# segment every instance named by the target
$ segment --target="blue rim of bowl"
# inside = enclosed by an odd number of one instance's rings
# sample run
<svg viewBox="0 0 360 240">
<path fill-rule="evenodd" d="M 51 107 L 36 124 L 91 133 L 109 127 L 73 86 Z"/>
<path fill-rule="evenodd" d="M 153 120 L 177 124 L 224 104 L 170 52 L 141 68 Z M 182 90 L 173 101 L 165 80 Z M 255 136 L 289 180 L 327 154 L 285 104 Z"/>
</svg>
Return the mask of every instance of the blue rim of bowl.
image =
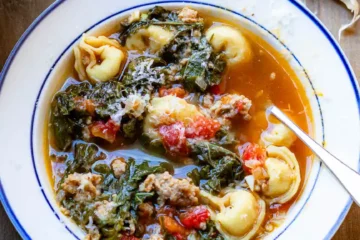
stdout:
<svg viewBox="0 0 360 240">
<path fill-rule="evenodd" d="M 360 96 L 358 87 L 350 66 L 344 54 L 332 36 L 319 20 L 307 9 L 301 4 L 295 0 L 287 0 L 291 3 L 307 16 L 319 29 L 327 38 L 340 58 L 346 70 L 351 82 L 354 91 L 358 106 L 359 114 L 360 112 Z M 62 3 L 66 0 L 58 0 L 52 4 L 43 12 L 35 20 L 24 33 L 14 47 L 9 56 L 0 75 L 0 92 L 7 72 L 18 51 L 25 40 L 42 20 Z M 210 6 L 220 8 L 231 12 L 242 17 L 243 17 L 261 27 L 276 38 L 273 34 L 263 27 L 247 17 L 237 12 L 212 4 L 194 1 L 158 1 L 144 4 L 125 9 L 107 17 L 89 28 L 85 32 L 114 16 L 126 11 L 128 11 L 132 9 L 155 4 L 180 2 L 191 3 Z M 11 221 L 23 239 L 31 239 L 16 217 L 8 201 L 0 179 L 0 200 Z M 324 239 L 330 239 L 334 234 L 342 222 L 351 206 L 352 200 L 350 198 L 337 220 Z M 311 195 L 312 190 L 314 189 L 319 172 L 318 173 L 314 185 L 309 195 L 301 209 L 291 222 L 275 239 L 279 237 L 293 222 L 306 204 Z M 50 207 L 58 219 L 60 219 L 50 204 L 43 190 L 41 190 Z M 68 49 L 78 38 L 71 43 L 56 61 L 54 66 L 62 56 Z M 51 71 L 48 74 L 41 87 L 38 98 L 39 98 L 42 89 Z M 76 238 L 78 237 L 65 226 L 72 235 Z M 36 172 L 36 176 L 39 184 L 41 186 L 40 181 Z M 35 172 L 36 170 L 33 156 L 32 155 Z M 280 41 L 285 48 L 291 51 Z M 33 128 L 34 113 L 33 115 L 32 128 Z M 297 61 L 301 65 L 294 55 L 293 56 Z M 31 146 L 32 144 L 32 137 L 31 139 Z"/>
</svg>

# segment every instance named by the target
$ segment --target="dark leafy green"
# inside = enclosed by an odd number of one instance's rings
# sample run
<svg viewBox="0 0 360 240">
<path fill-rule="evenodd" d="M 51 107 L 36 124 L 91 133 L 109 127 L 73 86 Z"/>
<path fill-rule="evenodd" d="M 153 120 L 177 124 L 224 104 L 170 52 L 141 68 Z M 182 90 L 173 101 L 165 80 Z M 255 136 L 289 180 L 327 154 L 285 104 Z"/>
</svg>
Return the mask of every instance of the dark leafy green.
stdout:
<svg viewBox="0 0 360 240">
<path fill-rule="evenodd" d="M 127 162 L 125 173 L 118 179 L 114 177 L 110 170 L 102 164 L 95 164 L 92 170 L 97 173 L 101 173 L 105 177 L 101 186 L 102 194 L 94 199 L 86 202 L 79 202 L 75 201 L 69 196 L 63 199 L 61 203 L 64 207 L 70 211 L 70 215 L 74 221 L 84 228 L 90 220 L 90 216 L 96 223 L 99 229 L 101 234 L 104 239 L 117 239 L 118 234 L 128 229 L 130 224 L 136 224 L 137 220 L 137 216 L 136 212 L 140 204 L 154 197 L 154 192 L 138 192 L 140 184 L 149 174 L 162 173 L 167 170 L 161 166 L 150 166 L 147 160 L 137 165 L 134 159 L 130 158 Z M 69 163 L 66 172 L 71 173 L 74 171 L 81 171 L 88 168 L 93 163 L 97 161 L 102 154 L 96 146 L 92 144 L 76 144 L 75 155 L 74 160 Z M 96 217 L 95 212 L 96 206 L 103 200 L 111 201 L 113 208 L 107 217 L 100 219 Z"/>
<path fill-rule="evenodd" d="M 133 23 L 127 26 L 123 26 L 123 31 L 121 31 L 119 37 L 120 43 L 124 46 L 126 42 L 127 37 L 128 37 L 132 34 L 133 34 L 137 31 L 143 28 L 147 28 L 150 24 L 150 22 L 148 19 L 144 19 L 144 20 L 136 22 Z"/>
<path fill-rule="evenodd" d="M 83 124 L 86 120 L 87 113 L 80 108 L 77 108 L 76 98 L 83 98 L 87 93 L 91 87 L 91 84 L 87 82 L 84 82 L 79 84 L 73 84 L 69 86 L 63 91 L 58 92 L 54 97 L 51 106 L 51 114 L 50 123 L 56 146 L 61 150 L 65 150 L 69 148 L 74 137 L 79 135 L 79 138 L 82 138 L 82 134 L 81 129 L 79 132 L 79 127 L 83 127 Z"/>
<path fill-rule="evenodd" d="M 153 192 L 139 192 L 137 193 L 136 193 L 133 201 L 132 202 L 132 208 L 134 209 L 138 209 L 138 206 L 143 203 L 147 200 L 153 197 L 156 194 Z"/>
<path fill-rule="evenodd" d="M 64 116 L 59 116 L 57 117 L 52 114 L 51 117 L 51 127 L 53 130 L 53 134 L 56 146 L 61 150 L 65 150 L 68 149 L 72 142 L 73 138 L 74 124 L 72 120 Z"/>
<path fill-rule="evenodd" d="M 200 170 L 195 169 L 188 173 L 188 175 L 194 182 L 198 184 L 201 182 L 201 188 L 213 193 L 218 193 L 224 188 L 238 180 L 242 180 L 244 176 L 242 165 L 238 156 L 234 153 L 220 146 L 204 141 L 198 141 L 191 144 L 191 155 L 203 166 Z"/>
<path fill-rule="evenodd" d="M 162 72 L 166 63 L 161 58 L 153 57 L 143 56 L 136 58 L 130 62 L 122 79 L 122 82 L 127 88 L 139 90 L 139 89 L 144 87 L 145 93 L 149 93 L 154 86 L 160 86 L 165 84 L 165 79 L 162 75 Z"/>
<path fill-rule="evenodd" d="M 117 225 L 114 226 L 114 232 L 118 233 L 121 230 L 129 223 L 136 224 L 137 220 L 136 210 L 139 204 L 140 204 L 148 198 L 152 197 L 153 193 L 144 193 L 138 192 L 139 185 L 149 174 L 160 173 L 164 172 L 166 170 L 160 166 L 149 166 L 148 162 L 144 162 L 136 166 L 134 158 L 127 161 L 126 171 L 117 182 L 115 191 L 116 196 L 111 199 L 118 205 L 116 215 Z M 120 227 L 120 230 L 117 229 Z"/>
<path fill-rule="evenodd" d="M 216 132 L 215 137 L 216 144 L 223 146 L 233 145 L 239 142 L 235 137 L 235 135 L 234 133 L 229 131 L 228 127 L 224 126 L 223 126 Z"/>
<path fill-rule="evenodd" d="M 142 13 L 140 20 L 130 23 L 130 24 L 126 21 L 122 23 L 122 31 L 120 31 L 119 38 L 121 45 L 125 45 L 127 37 L 137 32 L 138 30 L 146 28 L 152 25 L 174 26 L 178 26 L 187 25 L 187 24 L 179 20 L 178 15 L 173 11 L 169 11 L 159 6 L 155 6 L 155 7 L 151 9 L 146 13 Z"/>
<path fill-rule="evenodd" d="M 122 129 L 122 130 L 124 137 L 129 139 L 133 139 L 137 136 L 139 128 L 139 121 L 137 119 L 133 118 L 132 117 L 129 121 L 121 125 Z"/>
<path fill-rule="evenodd" d="M 202 163 L 206 163 L 213 167 L 215 167 L 217 163 L 218 160 L 224 157 L 228 156 L 240 161 L 240 159 L 236 154 L 229 150 L 225 148 L 210 142 L 204 141 L 198 140 L 200 141 L 190 142 L 189 146 L 191 150 L 191 156 L 199 162 Z"/>
<path fill-rule="evenodd" d="M 244 176 L 242 167 L 240 162 L 228 156 L 219 160 L 214 168 L 206 167 L 202 168 L 203 173 L 203 177 L 207 180 L 201 187 L 206 190 L 213 193 L 219 193 L 222 188 L 226 187 L 230 184 L 237 180 L 242 180 Z"/>
<path fill-rule="evenodd" d="M 225 60 L 222 54 L 215 54 L 204 36 L 195 43 L 197 44 L 192 43 L 192 53 L 183 72 L 184 80 L 184 84 L 187 89 L 191 91 L 198 90 L 202 92 L 208 89 L 209 86 L 218 85 L 221 81 L 221 75 L 224 70 L 226 66 Z"/>
<path fill-rule="evenodd" d="M 88 172 L 92 169 L 92 165 L 97 161 L 106 159 L 106 154 L 98 148 L 95 144 L 83 143 L 75 143 L 74 146 L 74 157 L 72 158 L 68 158 L 65 163 L 66 163 L 66 169 L 62 178 L 58 183 L 58 187 L 62 184 L 64 180 L 68 175 L 76 172 L 79 173 L 83 173 Z M 101 168 L 97 167 L 95 170 L 96 173 Z"/>
<path fill-rule="evenodd" d="M 126 96 L 123 84 L 117 81 L 109 81 L 107 82 L 101 82 L 96 84 L 92 90 L 88 94 L 88 98 L 92 100 L 96 106 L 95 110 L 97 115 L 101 118 L 105 118 L 115 113 L 119 110 L 121 106 L 120 99 L 125 96 Z"/>
<path fill-rule="evenodd" d="M 189 91 L 193 90 L 197 88 L 201 91 L 205 91 L 207 89 L 208 85 L 206 81 L 206 66 L 211 53 L 211 49 L 200 51 L 199 51 L 192 54 L 192 55 L 189 59 L 184 71 L 183 75 L 185 80 L 184 84 Z"/>
</svg>

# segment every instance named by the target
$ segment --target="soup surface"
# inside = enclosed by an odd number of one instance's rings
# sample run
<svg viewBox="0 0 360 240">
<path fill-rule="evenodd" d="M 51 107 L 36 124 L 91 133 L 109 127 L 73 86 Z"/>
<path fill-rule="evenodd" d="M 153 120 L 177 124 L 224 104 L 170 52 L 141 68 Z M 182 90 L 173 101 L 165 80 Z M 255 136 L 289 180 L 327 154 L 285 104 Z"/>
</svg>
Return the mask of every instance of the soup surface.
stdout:
<svg viewBox="0 0 360 240">
<path fill-rule="evenodd" d="M 199 13 L 193 9 L 167 10 L 158 6 L 144 12 L 135 11 L 123 21 L 118 31 L 96 36 L 84 34 L 74 51 L 74 58 L 69 61 L 70 69 L 64 69 L 62 79 L 65 83 L 52 100 L 51 109 L 47 152 L 49 171 L 60 210 L 86 232 L 86 239 L 261 239 L 282 223 L 288 210 L 295 201 L 304 183 L 307 169 L 311 164 L 312 155 L 290 130 L 280 123 L 268 117 L 266 109 L 273 104 L 282 109 L 303 129 L 310 133 L 311 125 L 310 107 L 302 87 L 286 60 L 261 38 L 229 22 Z"/>
</svg>

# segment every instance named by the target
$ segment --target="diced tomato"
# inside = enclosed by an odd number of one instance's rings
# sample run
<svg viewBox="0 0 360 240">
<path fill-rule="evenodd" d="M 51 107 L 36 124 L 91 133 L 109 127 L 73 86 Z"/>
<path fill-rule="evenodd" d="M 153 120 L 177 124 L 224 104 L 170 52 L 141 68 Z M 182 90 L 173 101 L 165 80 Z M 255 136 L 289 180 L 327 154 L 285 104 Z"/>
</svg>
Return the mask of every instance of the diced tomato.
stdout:
<svg viewBox="0 0 360 240">
<path fill-rule="evenodd" d="M 221 94 L 221 90 L 219 85 L 213 85 L 215 86 L 211 86 L 210 91 L 211 93 L 217 95 Z"/>
<path fill-rule="evenodd" d="M 169 125 L 164 125 L 160 126 L 159 130 L 159 134 L 161 135 L 163 142 L 165 148 L 171 153 L 179 153 L 183 155 L 187 155 L 189 151 L 187 146 L 185 134 L 185 128 L 183 123 L 181 122 L 176 122 L 176 123 Z"/>
<path fill-rule="evenodd" d="M 176 237 L 177 240 L 181 240 L 186 239 L 185 237 L 188 233 L 186 229 L 177 222 L 174 218 L 167 216 L 162 216 L 159 218 L 161 226 L 170 234 Z"/>
<path fill-rule="evenodd" d="M 243 167 L 246 172 L 251 173 L 253 168 L 255 167 L 262 166 L 264 163 L 266 156 L 266 148 L 262 147 L 257 144 L 249 143 L 247 143 L 239 147 L 239 151 L 242 159 L 244 163 Z M 252 168 L 248 167 L 246 162 L 252 160 L 255 162 L 253 163 L 254 167 Z"/>
<path fill-rule="evenodd" d="M 76 97 L 74 98 L 75 106 L 76 110 L 79 111 L 86 112 L 93 116 L 95 112 L 95 106 L 92 100 L 83 98 L 84 97 Z"/>
<path fill-rule="evenodd" d="M 185 134 L 187 138 L 193 138 L 210 139 L 214 137 L 216 133 L 220 128 L 220 123 L 214 120 L 201 116 L 195 119 L 186 129 L 186 133 Z"/>
<path fill-rule="evenodd" d="M 260 146 L 257 144 L 249 143 L 247 143 L 244 145 L 245 147 L 242 153 L 242 158 L 243 160 L 247 160 L 254 159 L 262 161 L 265 160 L 266 156 L 266 152 L 265 148 Z"/>
<path fill-rule="evenodd" d="M 119 124 L 114 121 L 110 119 L 105 123 L 102 121 L 98 121 L 94 123 L 90 126 L 90 131 L 93 136 L 98 137 L 104 139 L 109 142 L 112 143 L 115 141 L 117 132 L 118 132 L 120 128 L 120 124 Z"/>
<path fill-rule="evenodd" d="M 181 98 L 185 97 L 186 93 L 186 92 L 183 88 L 179 87 L 176 87 L 168 89 L 164 87 L 162 87 L 159 89 L 159 93 L 160 97 L 167 96 L 167 95 L 171 95 Z"/>
<path fill-rule="evenodd" d="M 236 105 L 238 112 L 241 112 L 244 108 L 244 103 L 242 101 L 238 101 L 236 104 Z"/>
<path fill-rule="evenodd" d="M 198 206 L 191 208 L 185 212 L 180 215 L 180 220 L 183 225 L 187 228 L 190 228 L 201 229 L 210 217 L 210 213 L 208 209 L 204 206 Z"/>
</svg>

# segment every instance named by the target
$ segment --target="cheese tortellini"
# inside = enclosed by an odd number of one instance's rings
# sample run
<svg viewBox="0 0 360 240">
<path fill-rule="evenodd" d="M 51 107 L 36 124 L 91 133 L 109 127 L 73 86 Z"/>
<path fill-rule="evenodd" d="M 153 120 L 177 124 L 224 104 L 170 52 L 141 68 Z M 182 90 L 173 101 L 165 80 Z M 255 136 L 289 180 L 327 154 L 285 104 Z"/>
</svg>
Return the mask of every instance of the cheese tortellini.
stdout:
<svg viewBox="0 0 360 240">
<path fill-rule="evenodd" d="M 266 131 L 262 133 L 261 138 L 262 143 L 264 143 L 264 145 L 270 145 L 281 146 L 290 147 L 296 139 L 296 135 L 287 127 L 284 124 L 280 123 L 278 124 L 274 124 L 270 126 L 269 127 Z"/>
<path fill-rule="evenodd" d="M 227 240 L 242 240 L 251 239 L 258 231 L 264 219 L 266 211 L 266 205 L 264 201 L 256 195 L 248 191 L 241 189 L 229 191 L 223 198 L 216 197 L 204 191 L 200 193 L 203 201 L 217 210 L 211 210 L 211 218 L 215 223 L 218 230 Z"/>
<path fill-rule="evenodd" d="M 223 51 L 226 57 L 228 65 L 231 65 L 241 63 L 245 63 L 250 61 L 252 57 L 252 52 L 251 47 L 247 40 L 240 31 L 228 26 L 221 25 L 217 26 L 213 26 L 206 31 L 206 38 L 212 46 L 216 52 Z"/>
<path fill-rule="evenodd" d="M 196 117 L 202 115 L 195 105 L 189 104 L 185 100 L 172 95 L 168 95 L 160 98 L 158 97 L 153 98 L 149 107 L 148 108 L 148 113 L 146 116 L 144 124 L 144 132 L 150 139 L 155 140 L 161 139 L 157 131 L 156 132 L 156 127 L 173 123 L 177 121 L 182 121 L 186 125 L 190 123 Z"/>
<path fill-rule="evenodd" d="M 169 43 L 172 38 L 174 37 L 174 33 L 164 28 L 159 26 L 155 26 L 151 25 L 151 26 L 137 30 L 135 33 L 128 37 L 125 44 L 128 49 L 133 50 L 146 51 L 144 50 L 149 49 L 151 53 L 155 53 L 161 50 L 165 45 Z"/>
<path fill-rule="evenodd" d="M 269 176 L 269 178 L 266 184 L 262 186 L 262 192 L 268 203 L 284 203 L 290 200 L 295 196 L 298 191 L 300 184 L 301 179 L 299 167 L 297 160 L 295 156 L 288 148 L 284 147 L 280 147 L 269 145 L 266 150 L 267 150 L 268 157 L 265 161 L 265 169 Z"/>
<path fill-rule="evenodd" d="M 91 36 L 84 34 L 80 41 L 79 45 L 74 48 L 75 62 L 75 68 L 78 73 L 80 80 L 85 80 L 87 79 L 93 82 L 103 81 L 107 81 L 119 74 L 122 61 L 124 60 L 124 53 L 120 49 L 120 44 L 116 40 L 112 40 L 106 37 L 102 36 L 97 37 Z"/>
</svg>

